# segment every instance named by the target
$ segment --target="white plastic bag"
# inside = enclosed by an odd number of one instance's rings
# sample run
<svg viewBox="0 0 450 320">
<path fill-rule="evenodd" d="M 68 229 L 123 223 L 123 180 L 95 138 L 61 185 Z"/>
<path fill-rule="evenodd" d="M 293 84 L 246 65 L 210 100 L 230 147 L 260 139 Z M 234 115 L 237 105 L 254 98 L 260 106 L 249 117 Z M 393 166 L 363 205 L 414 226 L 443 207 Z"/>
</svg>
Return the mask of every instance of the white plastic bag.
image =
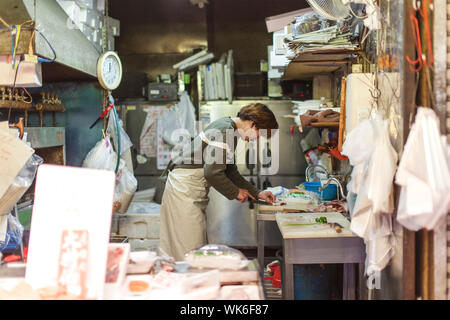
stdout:
<svg viewBox="0 0 450 320">
<path fill-rule="evenodd" d="M 415 122 L 412 127 L 406 143 L 396 176 L 396 183 L 402 187 L 400 195 L 397 217 L 398 222 L 408 229 L 416 231 L 423 228 L 431 230 L 435 228 L 438 222 L 446 215 L 450 208 L 450 165 L 449 156 L 450 148 L 444 136 L 439 134 L 439 120 L 433 110 L 429 108 L 419 108 Z"/>
<path fill-rule="evenodd" d="M 118 210 L 119 213 L 125 213 L 127 210 L 137 188 L 137 180 L 131 172 L 126 165 L 125 161 L 121 158 L 119 166 L 119 169 L 116 176 L 116 185 L 114 197 L 114 202 L 120 202 L 120 206 Z"/>
<path fill-rule="evenodd" d="M 161 121 L 163 132 L 163 138 L 164 142 L 172 146 L 173 146 L 180 142 L 175 139 L 178 138 L 172 134 L 176 131 L 180 129 L 184 129 L 187 136 L 191 138 L 195 137 L 196 133 L 195 122 L 195 110 L 187 92 L 181 92 L 180 95 L 180 99 L 179 103 L 162 114 Z M 190 139 L 182 138 L 186 141 L 190 141 Z"/>
<path fill-rule="evenodd" d="M 209 244 L 193 250 L 192 250 L 185 255 L 185 260 L 191 267 L 198 268 L 212 268 L 223 269 L 238 270 L 246 267 L 249 263 L 248 259 L 239 251 L 224 245 Z"/>
<path fill-rule="evenodd" d="M 83 162 L 82 167 L 94 169 L 101 169 L 105 170 L 114 171 L 116 166 L 117 160 L 117 155 L 113 149 L 110 140 L 108 136 L 98 142 L 88 153 Z"/>
<path fill-rule="evenodd" d="M 7 218 L 7 230 L 6 235 L 4 239 L 0 239 L 0 252 L 7 250 L 14 250 L 21 246 L 24 228 L 16 217 L 10 213 Z"/>
<path fill-rule="evenodd" d="M 394 207 L 392 199 L 393 186 L 393 182 L 397 166 L 398 156 L 391 144 L 389 136 L 389 120 L 382 120 L 378 114 L 374 120 L 374 125 L 376 129 L 375 133 L 377 137 L 375 148 L 368 166 L 368 198 L 372 201 L 373 205 L 373 212 L 390 213 L 394 212 Z"/>
<path fill-rule="evenodd" d="M 343 153 L 348 156 L 353 167 L 349 188 L 349 193 L 357 195 L 352 212 L 351 229 L 355 234 L 364 239 L 366 246 L 366 274 L 370 275 L 385 268 L 394 253 L 394 239 L 392 231 L 391 214 L 394 209 L 392 198 L 393 180 L 396 171 L 397 155 L 390 142 L 389 135 L 388 120 L 382 120 L 381 114 L 375 114 L 369 119 L 363 121 L 349 133 L 343 147 Z"/>
</svg>

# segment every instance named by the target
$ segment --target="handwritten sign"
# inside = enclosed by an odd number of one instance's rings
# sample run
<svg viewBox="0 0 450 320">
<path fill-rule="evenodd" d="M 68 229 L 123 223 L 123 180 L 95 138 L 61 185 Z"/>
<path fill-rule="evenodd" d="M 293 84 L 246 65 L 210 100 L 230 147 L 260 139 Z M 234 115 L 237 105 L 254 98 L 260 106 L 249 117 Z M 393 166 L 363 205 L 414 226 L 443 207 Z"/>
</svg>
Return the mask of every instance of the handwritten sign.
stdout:
<svg viewBox="0 0 450 320">
<path fill-rule="evenodd" d="M 78 297 L 81 299 L 85 299 L 87 294 L 87 283 L 88 253 L 88 238 L 89 234 L 87 230 L 63 230 L 60 250 L 58 280 L 58 286 L 59 292 L 66 294 L 68 293 Z"/>
<path fill-rule="evenodd" d="M 38 168 L 36 180 L 35 195 L 31 226 L 26 276 L 26 282 L 35 289 L 50 287 L 66 288 L 69 293 L 88 299 L 103 299 L 112 213 L 115 176 L 113 171 L 100 170 L 43 164 Z"/>
</svg>

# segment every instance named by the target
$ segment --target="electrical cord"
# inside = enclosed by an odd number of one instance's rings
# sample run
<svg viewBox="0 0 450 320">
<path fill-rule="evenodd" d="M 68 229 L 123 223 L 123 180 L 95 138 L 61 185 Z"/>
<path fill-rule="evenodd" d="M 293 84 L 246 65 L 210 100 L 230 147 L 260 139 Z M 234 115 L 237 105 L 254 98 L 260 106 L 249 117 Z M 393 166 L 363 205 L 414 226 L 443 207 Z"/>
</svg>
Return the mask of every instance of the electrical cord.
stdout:
<svg viewBox="0 0 450 320">
<path fill-rule="evenodd" d="M 40 57 L 38 57 L 38 62 L 49 63 L 53 62 L 55 61 L 57 57 L 56 52 L 51 44 L 48 40 L 43 33 L 36 28 L 31 26 L 23 26 L 22 29 L 31 29 L 39 33 L 40 35 L 44 40 L 47 44 L 48 46 L 51 50 L 54 56 L 52 59 L 47 59 Z M 6 29 L 10 30 L 11 34 L 11 40 L 13 36 L 12 31 L 13 30 L 11 26 L 11 28 L 5 27 L 0 27 L 0 30 L 6 30 Z M 14 47 L 13 42 L 12 44 L 12 50 Z"/>
<path fill-rule="evenodd" d="M 55 61 L 57 57 L 56 53 L 53 47 L 48 40 L 44 35 L 44 34 L 39 31 L 38 29 L 34 28 L 33 29 L 38 32 L 45 41 L 49 47 L 51 49 L 54 56 L 53 59 L 47 59 L 40 57 L 38 57 L 38 62 L 49 63 L 51 63 Z"/>
<path fill-rule="evenodd" d="M 14 90 L 16 85 L 17 76 L 20 66 L 21 62 L 23 61 L 23 57 L 21 55 L 21 58 L 20 58 L 16 69 L 15 70 L 14 83 L 13 81 L 12 94 Z M 8 111 L 8 122 L 10 119 L 11 112 L 12 106 L 12 104 L 11 104 Z"/>
<path fill-rule="evenodd" d="M 120 130 L 119 119 L 118 114 L 114 103 L 114 99 L 110 94 L 109 96 L 109 102 L 113 105 L 113 109 L 112 107 L 114 113 L 116 130 L 118 143 L 118 147 L 116 151 L 117 153 L 117 161 L 115 171 L 115 173 L 117 173 L 119 168 L 121 151 L 121 145 Z"/>
</svg>

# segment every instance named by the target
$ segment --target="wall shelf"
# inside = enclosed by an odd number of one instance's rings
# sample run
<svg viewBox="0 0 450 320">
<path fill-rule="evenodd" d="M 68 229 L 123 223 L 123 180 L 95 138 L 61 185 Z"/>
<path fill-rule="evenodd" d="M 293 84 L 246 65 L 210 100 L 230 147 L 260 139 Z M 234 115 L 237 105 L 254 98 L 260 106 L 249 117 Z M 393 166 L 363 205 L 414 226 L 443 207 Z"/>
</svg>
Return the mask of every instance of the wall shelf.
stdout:
<svg viewBox="0 0 450 320">
<path fill-rule="evenodd" d="M 352 55 L 360 53 L 358 50 L 335 49 L 333 50 L 323 50 L 301 53 L 296 56 L 287 66 L 284 74 L 281 80 L 292 80 L 311 79 L 314 75 L 321 74 L 331 73 L 348 67 L 352 57 Z"/>
</svg>

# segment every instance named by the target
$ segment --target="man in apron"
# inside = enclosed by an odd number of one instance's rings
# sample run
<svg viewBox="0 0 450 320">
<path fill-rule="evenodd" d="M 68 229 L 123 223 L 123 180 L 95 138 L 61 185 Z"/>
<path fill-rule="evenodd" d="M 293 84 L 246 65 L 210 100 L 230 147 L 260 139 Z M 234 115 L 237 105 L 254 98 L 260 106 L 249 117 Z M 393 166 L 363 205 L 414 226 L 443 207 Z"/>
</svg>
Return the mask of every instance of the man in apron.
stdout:
<svg viewBox="0 0 450 320">
<path fill-rule="evenodd" d="M 265 105 L 257 103 L 243 107 L 235 118 L 225 117 L 213 122 L 192 141 L 187 149 L 170 162 L 166 170 L 168 175 L 162 199 L 160 234 L 160 247 L 177 261 L 183 260 L 186 253 L 207 243 L 206 230 L 206 209 L 209 200 L 207 195 L 211 186 L 228 199 L 246 202 L 250 198 L 254 200 L 261 199 L 270 203 L 274 202 L 275 198 L 271 192 L 258 190 L 250 183 L 241 176 L 234 161 L 234 152 L 238 137 L 247 141 L 257 139 L 260 135 L 260 129 L 265 129 L 269 138 L 272 130 L 278 129 L 278 124 L 272 111 Z"/>
</svg>

